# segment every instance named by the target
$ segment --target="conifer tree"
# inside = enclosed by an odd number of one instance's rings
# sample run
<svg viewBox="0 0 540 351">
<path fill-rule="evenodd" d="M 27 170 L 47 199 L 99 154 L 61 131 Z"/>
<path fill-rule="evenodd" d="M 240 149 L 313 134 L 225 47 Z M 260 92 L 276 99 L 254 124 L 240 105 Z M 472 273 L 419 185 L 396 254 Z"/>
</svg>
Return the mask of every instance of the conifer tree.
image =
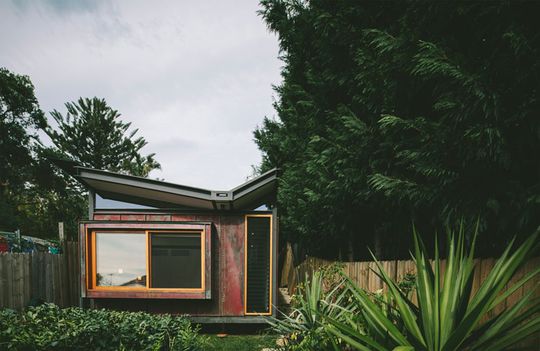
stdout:
<svg viewBox="0 0 540 351">
<path fill-rule="evenodd" d="M 260 13 L 270 29 L 278 35 L 283 63 L 283 82 L 276 89 L 276 119 L 267 118 L 255 134 L 255 139 L 263 153 L 262 171 L 274 166 L 282 169 L 278 198 L 282 211 L 282 232 L 314 254 L 336 256 L 338 252 L 357 258 L 368 258 L 365 245 L 376 249 L 379 257 L 408 257 L 408 241 L 412 222 L 426 234 L 464 220 L 467 225 L 480 225 L 480 254 L 494 255 L 505 246 L 511 236 L 531 234 L 540 224 L 540 117 L 539 83 L 540 79 L 540 32 L 535 14 L 540 12 L 540 3 L 500 1 L 488 2 L 431 2 L 419 1 L 381 2 L 263 0 Z"/>
<path fill-rule="evenodd" d="M 50 114 L 58 125 L 57 129 L 48 128 L 47 132 L 58 152 L 72 159 L 85 166 L 117 172 L 146 177 L 153 169 L 160 169 L 160 165 L 155 159 L 155 154 L 142 155 L 141 150 L 147 143 L 143 137 L 137 135 L 138 129 L 128 131 L 132 123 L 125 123 L 120 119 L 121 115 L 115 110 L 108 106 L 105 99 L 93 98 L 80 98 L 76 103 L 70 102 L 65 104 L 67 111 L 65 115 L 55 110 Z"/>
</svg>

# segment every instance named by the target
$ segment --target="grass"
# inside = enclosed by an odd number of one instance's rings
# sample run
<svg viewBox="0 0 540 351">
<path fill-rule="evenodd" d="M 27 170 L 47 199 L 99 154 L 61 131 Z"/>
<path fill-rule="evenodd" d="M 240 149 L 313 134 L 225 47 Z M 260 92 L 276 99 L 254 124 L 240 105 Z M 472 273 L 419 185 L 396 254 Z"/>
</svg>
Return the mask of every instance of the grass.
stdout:
<svg viewBox="0 0 540 351">
<path fill-rule="evenodd" d="M 276 343 L 277 335 L 231 335 L 221 338 L 214 335 L 210 335 L 208 336 L 210 347 L 205 350 L 210 351 L 259 351 L 264 348 L 276 348 Z"/>
</svg>

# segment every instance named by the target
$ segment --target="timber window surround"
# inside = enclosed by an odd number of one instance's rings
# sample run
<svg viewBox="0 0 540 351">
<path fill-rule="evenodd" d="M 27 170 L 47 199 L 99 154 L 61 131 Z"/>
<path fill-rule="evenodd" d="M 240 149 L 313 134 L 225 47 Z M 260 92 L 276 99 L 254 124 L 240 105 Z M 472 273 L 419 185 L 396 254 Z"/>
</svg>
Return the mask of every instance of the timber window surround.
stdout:
<svg viewBox="0 0 540 351">
<path fill-rule="evenodd" d="M 210 225 L 190 225 L 185 228 L 181 225 L 176 225 L 175 228 L 159 228 L 155 229 L 137 228 L 87 228 L 86 249 L 86 289 L 89 297 L 164 298 L 210 298 L 210 266 L 207 262 L 210 258 Z"/>
</svg>

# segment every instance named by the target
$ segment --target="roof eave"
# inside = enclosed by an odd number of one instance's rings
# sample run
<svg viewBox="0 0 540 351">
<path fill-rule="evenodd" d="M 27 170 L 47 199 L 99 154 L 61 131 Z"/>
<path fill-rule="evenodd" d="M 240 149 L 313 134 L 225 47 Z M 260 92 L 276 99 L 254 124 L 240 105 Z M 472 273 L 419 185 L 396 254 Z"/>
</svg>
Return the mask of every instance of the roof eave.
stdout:
<svg viewBox="0 0 540 351">
<path fill-rule="evenodd" d="M 51 161 L 63 170 L 74 177 L 81 183 L 90 189 L 101 195 L 105 195 L 106 198 L 127 200 L 133 198 L 134 202 L 140 203 L 146 199 L 150 202 L 168 204 L 196 209 L 233 209 L 240 210 L 253 209 L 249 206 L 257 206 L 268 200 L 270 193 L 274 193 L 277 186 L 277 169 L 273 169 L 228 191 L 216 191 L 177 184 L 96 169 L 81 166 L 71 160 L 53 159 Z"/>
</svg>

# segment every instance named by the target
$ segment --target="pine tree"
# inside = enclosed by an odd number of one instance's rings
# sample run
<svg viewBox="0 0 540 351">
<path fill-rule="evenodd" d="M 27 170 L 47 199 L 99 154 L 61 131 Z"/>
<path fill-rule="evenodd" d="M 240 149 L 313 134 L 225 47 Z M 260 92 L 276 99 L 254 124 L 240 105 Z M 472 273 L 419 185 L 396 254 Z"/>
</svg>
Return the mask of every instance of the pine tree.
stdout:
<svg viewBox="0 0 540 351">
<path fill-rule="evenodd" d="M 58 152 L 72 159 L 85 166 L 146 177 L 153 169 L 160 169 L 160 165 L 154 158 L 155 154 L 141 155 L 141 150 L 147 143 L 144 138 L 140 136 L 136 137 L 137 129 L 129 131 L 131 123 L 125 123 L 120 119 L 121 115 L 115 110 L 108 106 L 105 100 L 94 97 L 93 99 L 81 98 L 75 103 L 71 102 L 65 104 L 67 111 L 65 115 L 55 110 L 50 114 L 58 125 L 58 129 L 48 128 L 47 132 Z"/>
</svg>

